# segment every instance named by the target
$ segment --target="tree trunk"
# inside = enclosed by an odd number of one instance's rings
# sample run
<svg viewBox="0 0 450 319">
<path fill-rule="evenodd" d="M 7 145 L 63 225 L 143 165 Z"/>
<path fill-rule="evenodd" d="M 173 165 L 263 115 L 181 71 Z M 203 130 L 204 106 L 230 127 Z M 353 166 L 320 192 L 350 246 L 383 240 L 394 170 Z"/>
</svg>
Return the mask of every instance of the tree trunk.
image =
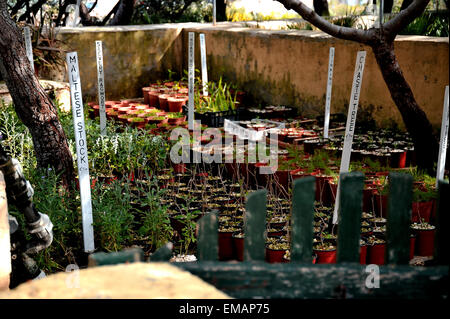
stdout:
<svg viewBox="0 0 450 319">
<path fill-rule="evenodd" d="M 327 16 L 331 15 L 329 13 L 328 3 L 327 0 L 313 0 L 314 11 L 320 16 Z"/>
<path fill-rule="evenodd" d="M 15 108 L 19 118 L 28 128 L 32 137 L 38 165 L 44 168 L 51 167 L 61 174 L 63 185 L 67 186 L 73 180 L 74 172 L 73 159 L 67 141 L 65 133 L 59 121 L 56 108 L 45 92 L 32 70 L 26 55 L 21 33 L 7 12 L 5 0 L 0 0 L 0 28 L 3 34 L 0 38 L 0 70 L 13 100 Z"/>
<path fill-rule="evenodd" d="M 417 156 L 417 165 L 421 168 L 426 169 L 428 173 L 434 173 L 434 164 L 437 158 L 439 145 L 437 138 L 433 133 L 432 127 L 426 115 L 417 103 L 410 87 L 404 77 L 394 52 L 394 45 L 393 41 L 388 41 L 380 40 L 371 45 L 374 54 L 392 98 L 401 114 L 403 120 L 408 131 L 413 139 Z"/>
<path fill-rule="evenodd" d="M 404 0 L 402 3 L 400 10 L 404 10 L 405 9 L 411 4 L 412 4 L 413 0 Z"/>
<path fill-rule="evenodd" d="M 130 24 L 133 14 L 136 0 L 121 0 L 117 11 L 114 15 L 113 19 L 110 21 L 109 25 L 126 25 Z"/>
</svg>

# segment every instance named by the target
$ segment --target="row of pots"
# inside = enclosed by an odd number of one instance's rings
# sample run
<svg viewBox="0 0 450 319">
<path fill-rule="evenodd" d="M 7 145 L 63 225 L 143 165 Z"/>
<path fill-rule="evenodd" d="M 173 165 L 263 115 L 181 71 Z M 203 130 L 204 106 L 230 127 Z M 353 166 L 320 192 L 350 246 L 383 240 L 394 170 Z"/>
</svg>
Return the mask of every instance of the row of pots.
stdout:
<svg viewBox="0 0 450 319">
<path fill-rule="evenodd" d="M 133 103 L 121 101 L 107 101 L 105 104 L 105 109 L 107 118 L 116 120 L 124 124 L 128 124 L 140 128 L 145 128 L 147 124 L 152 124 L 158 126 L 166 124 L 173 125 L 180 125 L 185 124 L 186 116 L 176 110 L 181 109 L 181 105 L 176 108 L 172 108 L 176 112 L 166 112 L 143 103 Z M 92 104 L 90 110 L 91 117 L 99 117 L 99 105 Z"/>
</svg>

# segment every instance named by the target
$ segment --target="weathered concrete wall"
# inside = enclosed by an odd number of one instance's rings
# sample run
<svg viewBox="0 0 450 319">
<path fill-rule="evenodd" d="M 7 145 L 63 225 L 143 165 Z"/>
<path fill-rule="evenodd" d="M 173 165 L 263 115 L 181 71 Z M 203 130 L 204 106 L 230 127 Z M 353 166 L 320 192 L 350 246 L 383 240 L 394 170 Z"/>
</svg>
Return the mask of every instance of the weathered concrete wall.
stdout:
<svg viewBox="0 0 450 319">
<path fill-rule="evenodd" d="M 346 112 L 350 94 L 357 50 L 366 50 L 367 54 L 358 117 L 371 116 L 381 125 L 388 125 L 395 122 L 402 126 L 402 119 L 391 98 L 370 48 L 352 42 L 335 39 L 321 32 L 293 30 L 289 31 L 276 31 L 247 28 L 238 23 L 222 23 L 215 27 L 210 24 L 178 24 L 139 27 L 135 26 L 126 27 L 65 29 L 59 35 L 73 50 L 77 50 L 80 57 L 81 76 L 84 95 L 96 96 L 96 74 L 94 40 L 103 40 L 105 49 L 106 88 L 110 98 L 141 96 L 140 87 L 147 85 L 148 81 L 167 76 L 167 69 L 175 70 L 179 76 L 187 67 L 187 46 L 188 32 L 206 33 L 207 58 L 210 80 L 218 80 L 220 76 L 244 89 L 255 100 L 255 104 L 278 104 L 298 107 L 303 115 L 314 116 L 324 113 L 329 46 L 334 46 L 336 50 L 332 97 L 332 112 Z M 424 110 L 434 126 L 440 126 L 444 91 L 449 79 L 449 39 L 413 36 L 399 36 L 395 44 L 398 60 L 419 104 Z M 200 68 L 199 40 L 196 36 L 196 68 Z"/>
<path fill-rule="evenodd" d="M 58 38 L 64 42 L 64 49 L 68 51 L 78 51 L 80 74 L 82 85 L 82 91 L 86 101 L 96 98 L 97 94 L 97 74 L 95 40 L 103 41 L 104 66 L 105 72 L 105 87 L 107 99 L 114 99 L 138 97 L 142 95 L 141 87 L 148 86 L 149 82 L 155 80 L 167 77 L 167 69 L 171 69 L 179 74 L 181 73 L 182 52 L 180 35 L 183 28 L 176 25 L 149 25 L 151 26 L 105 27 L 59 28 Z M 69 81 L 66 74 L 60 80 Z"/>
<path fill-rule="evenodd" d="M 360 108 L 357 116 L 372 116 L 379 125 L 390 125 L 393 121 L 403 126 L 401 115 L 392 100 L 370 47 L 347 41 L 336 39 L 321 32 L 313 31 L 277 31 L 219 27 L 214 29 L 210 28 L 187 28 L 183 29 L 184 46 L 187 47 L 187 32 L 205 33 L 207 50 L 209 74 L 212 79 L 217 79 L 221 76 L 243 88 L 254 97 L 256 102 L 294 106 L 300 109 L 301 114 L 313 116 L 324 114 L 329 48 L 335 46 L 335 56 L 331 111 L 347 113 L 357 50 L 367 50 L 367 55 L 360 99 Z M 449 75 L 449 38 L 440 38 L 409 36 L 399 36 L 395 44 L 396 54 L 405 76 L 412 89 L 419 104 L 424 110 L 434 126 L 440 126 L 445 85 L 448 85 Z M 199 51 L 195 59 L 199 62 Z"/>
</svg>

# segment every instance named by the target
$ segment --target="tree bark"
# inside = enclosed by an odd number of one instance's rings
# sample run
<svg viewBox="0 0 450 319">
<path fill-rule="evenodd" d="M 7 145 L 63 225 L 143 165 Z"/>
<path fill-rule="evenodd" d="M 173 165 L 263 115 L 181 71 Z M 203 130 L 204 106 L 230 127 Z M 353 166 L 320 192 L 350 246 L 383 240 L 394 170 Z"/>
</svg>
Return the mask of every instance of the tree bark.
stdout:
<svg viewBox="0 0 450 319">
<path fill-rule="evenodd" d="M 398 109 L 402 117 L 404 123 L 414 142 L 417 159 L 417 165 L 425 170 L 429 173 L 433 173 L 434 165 L 438 155 L 439 144 L 436 136 L 434 135 L 432 127 L 426 115 L 415 100 L 413 93 L 402 72 L 394 51 L 394 43 L 381 40 L 376 42 L 372 47 L 376 60 L 392 98 Z"/>
<path fill-rule="evenodd" d="M 120 3 L 119 7 L 113 18 L 110 22 L 109 25 L 126 25 L 130 24 L 133 15 L 135 3 L 136 3 L 136 0 L 121 0 Z"/>
<path fill-rule="evenodd" d="M 404 10 L 405 9 L 410 5 L 412 4 L 413 0 L 404 0 L 402 3 L 400 10 Z"/>
<path fill-rule="evenodd" d="M 45 92 L 32 70 L 26 55 L 21 33 L 16 25 L 9 16 L 5 0 L 0 0 L 0 28 L 2 32 L 0 39 L 0 70 L 13 100 L 15 109 L 20 119 L 29 130 L 32 138 L 37 159 L 38 166 L 44 168 L 51 167 L 61 174 L 63 185 L 67 186 L 72 182 L 74 175 L 73 159 L 70 151 L 65 133 L 59 121 L 56 108 Z"/>
<path fill-rule="evenodd" d="M 327 0 L 313 0 L 313 4 L 314 10 L 319 16 L 327 16 L 331 15 L 329 13 L 328 3 Z"/>
</svg>

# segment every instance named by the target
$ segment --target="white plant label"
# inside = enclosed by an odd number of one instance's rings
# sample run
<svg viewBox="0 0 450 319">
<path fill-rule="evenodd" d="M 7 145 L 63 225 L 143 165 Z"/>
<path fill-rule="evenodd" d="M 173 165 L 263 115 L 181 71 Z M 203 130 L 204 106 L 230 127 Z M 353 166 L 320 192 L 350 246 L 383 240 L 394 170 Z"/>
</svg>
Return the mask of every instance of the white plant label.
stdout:
<svg viewBox="0 0 450 319">
<path fill-rule="evenodd" d="M 341 160 L 340 170 L 339 174 L 348 172 L 349 168 L 353 140 L 356 124 L 356 120 L 363 75 L 364 67 L 365 65 L 366 51 L 358 51 L 356 61 L 353 82 L 350 99 L 347 118 L 345 135 L 344 139 L 344 143 Z M 335 201 L 335 205 L 333 217 L 333 224 L 337 224 L 339 206 L 340 188 L 340 182 L 338 182 L 337 192 Z"/>
<path fill-rule="evenodd" d="M 194 127 L 194 85 L 195 67 L 194 56 L 195 40 L 194 42 L 195 36 L 194 32 L 189 32 L 189 37 L 188 42 L 189 40 L 188 53 L 188 88 L 189 92 L 188 99 L 188 129 L 193 131 Z"/>
<path fill-rule="evenodd" d="M 66 58 L 69 74 L 69 78 L 73 118 L 76 141 L 77 162 L 79 179 L 82 214 L 84 248 L 85 252 L 90 252 L 94 251 L 94 240 L 93 223 L 91 197 L 89 170 L 87 148 L 87 143 L 85 129 L 83 105 L 82 97 L 81 84 L 78 63 L 77 52 L 71 52 L 67 54 Z"/>
<path fill-rule="evenodd" d="M 445 90 L 444 101 L 441 128 L 440 145 L 438 158 L 437 169 L 436 183 L 436 187 L 438 187 L 438 181 L 444 179 L 444 174 L 446 158 L 447 145 L 448 141 L 449 121 L 449 86 L 446 86 Z"/>
<path fill-rule="evenodd" d="M 33 55 L 32 46 L 31 35 L 30 28 L 28 27 L 24 27 L 24 36 L 25 44 L 26 54 L 31 66 L 33 73 L 35 72 Z"/>
<path fill-rule="evenodd" d="M 325 108 L 324 125 L 324 138 L 328 138 L 329 131 L 330 111 L 331 100 L 332 88 L 333 70 L 334 66 L 334 60 L 335 48 L 331 47 L 329 51 L 328 77 L 327 83 L 326 100 Z"/>
<path fill-rule="evenodd" d="M 216 23 L 216 0 L 213 0 L 213 24 L 215 27 Z"/>
<path fill-rule="evenodd" d="M 99 104 L 100 126 L 100 130 L 102 135 L 106 135 L 106 121 L 105 98 L 105 90 L 104 75 L 103 60 L 102 45 L 102 41 L 96 41 L 96 56 L 97 64 L 98 86 L 98 100 Z"/>
<path fill-rule="evenodd" d="M 208 90 L 207 86 L 208 80 L 207 63 L 206 58 L 206 49 L 205 38 L 205 34 L 200 34 L 200 47 L 201 57 L 202 77 L 202 82 L 203 94 L 204 96 L 208 96 Z"/>
</svg>

